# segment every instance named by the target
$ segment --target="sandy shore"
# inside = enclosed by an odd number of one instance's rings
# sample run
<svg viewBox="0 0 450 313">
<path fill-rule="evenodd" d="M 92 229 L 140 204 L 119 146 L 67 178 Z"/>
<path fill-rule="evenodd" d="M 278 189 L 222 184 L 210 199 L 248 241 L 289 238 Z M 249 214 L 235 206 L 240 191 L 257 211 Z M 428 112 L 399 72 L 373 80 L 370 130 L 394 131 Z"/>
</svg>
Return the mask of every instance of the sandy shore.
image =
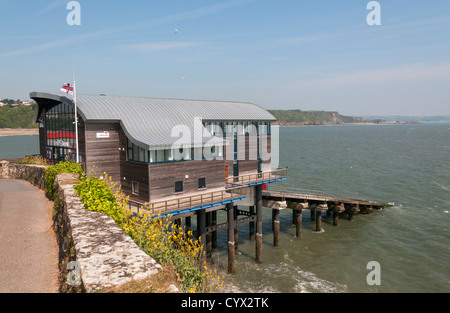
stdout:
<svg viewBox="0 0 450 313">
<path fill-rule="evenodd" d="M 1 129 L 0 130 L 0 136 L 8 136 L 27 135 L 37 135 L 39 134 L 39 130 L 38 128 L 32 129 L 15 129 L 3 128 Z"/>
</svg>

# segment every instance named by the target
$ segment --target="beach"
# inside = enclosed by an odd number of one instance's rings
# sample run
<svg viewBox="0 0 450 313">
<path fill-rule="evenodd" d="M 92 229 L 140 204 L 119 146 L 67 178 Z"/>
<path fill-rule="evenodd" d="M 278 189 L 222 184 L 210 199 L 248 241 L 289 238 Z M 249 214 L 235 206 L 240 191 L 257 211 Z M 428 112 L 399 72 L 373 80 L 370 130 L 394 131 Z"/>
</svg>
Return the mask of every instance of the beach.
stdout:
<svg viewBox="0 0 450 313">
<path fill-rule="evenodd" d="M 38 128 L 28 129 L 17 129 L 5 128 L 1 128 L 0 131 L 0 136 L 11 136 L 30 135 L 37 135 L 39 134 L 39 130 Z"/>
</svg>

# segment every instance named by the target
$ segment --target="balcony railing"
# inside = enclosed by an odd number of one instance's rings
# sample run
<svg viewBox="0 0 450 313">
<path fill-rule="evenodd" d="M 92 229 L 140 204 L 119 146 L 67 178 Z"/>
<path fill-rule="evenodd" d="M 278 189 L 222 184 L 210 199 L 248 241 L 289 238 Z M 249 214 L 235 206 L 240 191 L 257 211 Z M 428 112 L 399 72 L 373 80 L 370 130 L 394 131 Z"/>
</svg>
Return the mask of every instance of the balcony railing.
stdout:
<svg viewBox="0 0 450 313">
<path fill-rule="evenodd" d="M 249 186 L 254 185 L 260 183 L 272 182 L 280 180 L 286 179 L 287 175 L 287 168 L 282 168 L 267 172 L 254 173 L 240 176 L 229 177 L 225 179 L 226 187 L 229 188 L 235 188 L 245 186 Z"/>
<path fill-rule="evenodd" d="M 128 208 L 135 212 L 141 212 L 148 213 L 154 216 L 159 214 L 163 215 L 172 214 L 179 214 L 220 205 L 238 201 L 245 199 L 245 197 L 240 190 L 236 189 L 231 190 L 222 190 L 188 196 L 176 197 L 164 200 L 159 200 L 148 203 L 143 203 L 132 200 L 128 200 Z"/>
</svg>

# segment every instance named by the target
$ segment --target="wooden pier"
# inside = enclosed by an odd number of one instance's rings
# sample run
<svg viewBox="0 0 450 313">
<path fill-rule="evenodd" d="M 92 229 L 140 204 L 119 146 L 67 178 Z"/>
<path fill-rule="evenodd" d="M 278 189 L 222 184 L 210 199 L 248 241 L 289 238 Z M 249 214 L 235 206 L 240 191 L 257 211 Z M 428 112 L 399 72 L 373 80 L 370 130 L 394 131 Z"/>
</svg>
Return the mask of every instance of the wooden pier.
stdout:
<svg viewBox="0 0 450 313">
<path fill-rule="evenodd" d="M 340 213 L 346 213 L 348 220 L 352 221 L 355 214 L 370 214 L 375 210 L 379 210 L 391 205 L 362 200 L 343 198 L 331 197 L 323 195 L 316 195 L 299 192 L 290 192 L 270 190 L 265 190 L 262 195 L 263 199 L 263 206 L 272 209 L 274 240 L 274 245 L 278 247 L 279 229 L 279 211 L 285 209 L 292 209 L 293 216 L 292 221 L 296 226 L 296 237 L 301 237 L 302 229 L 302 214 L 303 210 L 310 210 L 310 218 L 316 220 L 316 231 L 319 232 L 322 230 L 321 220 L 322 214 L 325 211 L 328 216 L 333 214 L 333 225 L 338 226 Z"/>
<path fill-rule="evenodd" d="M 322 231 L 322 214 L 333 215 L 333 225 L 338 227 L 339 215 L 344 215 L 349 220 L 353 220 L 355 214 L 370 214 L 375 210 L 379 210 L 390 205 L 363 200 L 333 197 L 296 190 L 291 191 L 263 190 L 270 182 L 284 180 L 287 175 L 286 169 L 279 169 L 271 172 L 254 175 L 247 175 L 229 182 L 225 188 L 206 191 L 187 196 L 159 199 L 147 204 L 140 203 L 130 200 L 129 205 L 131 210 L 145 210 L 153 215 L 168 216 L 180 226 L 183 220 L 185 229 L 192 230 L 197 237 L 201 239 L 205 255 L 210 256 L 212 250 L 217 247 L 217 230 L 227 230 L 228 244 L 228 273 L 235 273 L 235 256 L 238 249 L 238 226 L 249 223 L 249 240 L 255 243 L 255 259 L 257 263 L 262 263 L 262 236 L 263 208 L 272 210 L 273 245 L 278 247 L 280 239 L 280 210 L 292 209 L 292 223 L 296 225 L 296 238 L 302 238 L 302 219 L 304 210 L 310 210 L 311 220 L 315 220 L 317 233 Z M 226 211 L 226 222 L 218 223 L 218 211 Z M 196 229 L 192 229 L 191 219 L 196 216 Z"/>
</svg>

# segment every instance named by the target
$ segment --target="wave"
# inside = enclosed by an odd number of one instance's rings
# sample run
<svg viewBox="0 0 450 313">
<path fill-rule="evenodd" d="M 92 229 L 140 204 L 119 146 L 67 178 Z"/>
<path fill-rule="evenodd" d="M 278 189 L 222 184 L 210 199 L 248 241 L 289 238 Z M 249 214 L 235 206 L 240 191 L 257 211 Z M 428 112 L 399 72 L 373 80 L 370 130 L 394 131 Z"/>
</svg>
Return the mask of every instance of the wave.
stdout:
<svg viewBox="0 0 450 313">
<path fill-rule="evenodd" d="M 450 188 L 443 185 L 435 181 L 431 181 L 434 183 L 442 189 L 448 191 L 450 190 Z"/>
<path fill-rule="evenodd" d="M 261 265 L 250 265 L 251 269 L 247 270 L 260 272 L 257 274 L 253 271 L 254 277 L 259 276 L 264 278 L 260 281 L 256 282 L 255 281 L 239 284 L 232 279 L 225 284 L 223 291 L 227 293 L 342 293 L 348 292 L 347 286 L 343 284 L 328 281 L 317 277 L 314 273 L 305 271 L 298 266 L 282 262 L 279 264 L 272 264 L 265 266 Z M 288 262 L 291 259 L 287 258 Z"/>
</svg>

